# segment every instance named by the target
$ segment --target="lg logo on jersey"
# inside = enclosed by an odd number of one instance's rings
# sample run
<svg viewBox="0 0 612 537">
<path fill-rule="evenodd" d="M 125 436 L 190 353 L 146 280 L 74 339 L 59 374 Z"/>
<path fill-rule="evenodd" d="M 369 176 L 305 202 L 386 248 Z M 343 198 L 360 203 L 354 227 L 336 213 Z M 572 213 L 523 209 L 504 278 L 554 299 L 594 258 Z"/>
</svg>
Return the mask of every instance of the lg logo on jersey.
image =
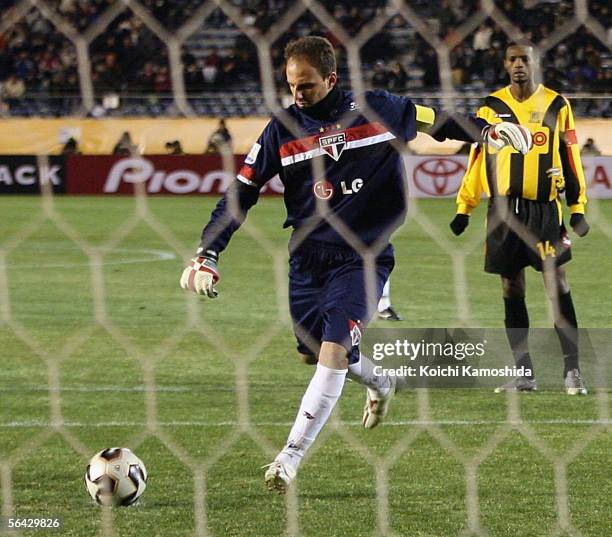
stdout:
<svg viewBox="0 0 612 537">
<path fill-rule="evenodd" d="M 313 184 L 313 192 L 316 197 L 323 200 L 328 200 L 333 197 L 335 190 L 334 186 L 330 182 L 321 180 Z M 343 195 L 349 195 L 357 193 L 362 187 L 364 183 L 363 179 L 357 178 L 348 184 L 345 180 L 340 182 L 341 191 Z"/>
<path fill-rule="evenodd" d="M 355 178 L 351 183 L 350 187 L 347 187 L 345 181 L 341 181 L 341 185 L 342 193 L 345 195 L 356 193 L 362 188 L 363 184 L 363 180 L 360 178 Z"/>
<path fill-rule="evenodd" d="M 332 198 L 334 194 L 334 188 L 332 184 L 327 181 L 317 181 L 313 186 L 313 192 L 316 197 L 322 200 L 328 200 Z"/>
</svg>

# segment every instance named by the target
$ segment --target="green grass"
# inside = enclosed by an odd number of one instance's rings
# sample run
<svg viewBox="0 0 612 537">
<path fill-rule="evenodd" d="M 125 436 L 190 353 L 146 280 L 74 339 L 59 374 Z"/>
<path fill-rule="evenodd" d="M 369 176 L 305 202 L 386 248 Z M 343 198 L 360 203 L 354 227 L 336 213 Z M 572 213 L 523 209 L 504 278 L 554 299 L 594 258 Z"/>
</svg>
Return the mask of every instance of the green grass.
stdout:
<svg viewBox="0 0 612 537">
<path fill-rule="evenodd" d="M 307 537 L 374 536 L 388 523 L 390 531 L 403 536 L 455 536 L 467 530 L 473 491 L 477 490 L 481 525 L 492 537 L 550 535 L 558 524 L 558 503 L 568 502 L 571 524 L 585 536 L 609 536 L 610 458 L 612 443 L 609 426 L 587 423 L 610 416 L 609 392 L 604 391 L 581 398 L 569 398 L 556 388 L 518 399 L 517 406 L 529 429 L 505 425 L 512 401 L 483 389 L 404 392 L 393 402 L 388 425 L 369 432 L 359 428 L 363 391 L 349 382 L 337 409 L 337 424 L 326 428 L 302 468 L 297 486 L 298 514 L 263 488 L 261 468 L 282 445 L 312 370 L 298 362 L 287 314 L 285 280 L 287 230 L 280 229 L 285 214 L 280 200 L 262 199 L 221 259 L 220 298 L 204 302 L 177 288 L 183 257 L 193 250 L 215 200 L 206 197 L 148 199 L 147 218 L 136 220 L 137 209 L 133 198 L 56 198 L 50 219 L 37 197 L 4 197 L 0 199 L 2 222 L 0 271 L 0 372 L 0 512 L 6 514 L 11 504 L 18 516 L 62 516 L 65 528 L 57 535 L 88 536 L 103 533 L 103 513 L 87 496 L 82 478 L 87 458 L 106 446 L 129 445 L 146 463 L 151 477 L 143 498 L 132 508 L 112 510 L 114 536 L 282 536 L 290 526 Z M 397 264 L 392 279 L 393 303 L 404 316 L 404 327 L 455 326 L 459 324 L 451 252 L 466 252 L 465 271 L 472 326 L 503 327 L 499 279 L 483 272 L 483 209 L 479 210 L 465 234 L 455 240 L 446 226 L 453 213 L 453 201 L 419 201 L 418 210 L 430 223 L 410 219 L 394 238 Z M 567 268 L 581 326 L 611 328 L 609 275 L 612 267 L 612 244 L 602 231 L 612 219 L 612 202 L 600 202 L 600 215 L 587 238 L 574 240 L 574 259 Z M 549 312 L 539 274 L 528 271 L 528 304 L 533 327 L 549 327 Z M 560 467 L 554 467 L 567 457 L 567 497 L 558 499 Z M 90 267 L 88 254 L 107 245 L 101 266 Z M 438 425 L 427 428 L 412 423 L 424 413 Z M 475 489 L 467 487 L 468 468 L 476 468 Z M 438 232 L 442 246 L 430 237 L 431 225 Z M 65 424 L 56 430 L 48 425 L 55 417 Z M 379 495 L 376 484 L 387 489 L 387 499 Z M 159 252 L 175 255 L 161 259 Z"/>
</svg>

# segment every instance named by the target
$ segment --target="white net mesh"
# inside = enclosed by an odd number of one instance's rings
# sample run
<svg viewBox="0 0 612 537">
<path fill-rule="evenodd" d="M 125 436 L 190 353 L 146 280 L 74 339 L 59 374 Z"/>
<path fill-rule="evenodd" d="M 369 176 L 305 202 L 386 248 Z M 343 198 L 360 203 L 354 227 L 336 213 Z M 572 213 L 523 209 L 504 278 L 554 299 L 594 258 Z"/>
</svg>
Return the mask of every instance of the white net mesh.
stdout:
<svg viewBox="0 0 612 537">
<path fill-rule="evenodd" d="M 193 253 L 192 245 L 185 244 L 150 208 L 143 185 L 137 185 L 135 201 L 126 220 L 100 243 L 90 240 L 58 211 L 51 186 L 45 185 L 41 198 L 42 214 L 0 243 L 0 311 L 3 327 L 11 332 L 45 368 L 50 406 L 49 422 L 0 464 L 3 516 L 15 514 L 12 471 L 24 458 L 44 444 L 52 435 L 59 434 L 85 461 L 92 455 L 63 416 L 59 368 L 98 328 L 107 332 L 115 344 L 138 363 L 144 380 L 145 428 L 125 444 L 136 450 L 147 438 L 157 437 L 193 474 L 194 533 L 199 537 L 218 534 L 210 530 L 207 494 L 211 469 L 245 434 L 271 459 L 279 449 L 259 430 L 266 425 L 290 426 L 253 421 L 249 388 L 248 369 L 277 334 L 291 327 L 286 297 L 286 254 L 253 225 L 247 224 L 241 230 L 268 255 L 274 268 L 278 321 L 253 341 L 248 354 L 237 356 L 198 307 L 198 297 L 188 295 L 187 320 L 160 344 L 146 351 L 133 343 L 125 328 L 114 322 L 109 310 L 104 272 L 105 260 L 136 227 L 145 223 L 176 256 L 187 260 Z M 369 85 L 363 65 L 364 48 L 385 28 L 393 27 L 399 44 L 410 43 L 437 66 L 441 91 L 436 98 L 450 112 L 458 111 L 458 102 L 471 107 L 485 92 L 475 89 L 467 96 L 459 92 L 453 76 L 461 77 L 456 48 L 469 39 L 484 21 L 493 20 L 498 30 L 513 39 L 532 40 L 542 58 L 573 34 L 588 31 L 601 48 L 609 50 L 608 31 L 590 10 L 587 1 L 565 2 L 566 10 L 556 20 L 553 30 L 537 36 L 515 14 L 519 8 L 533 14 L 544 8 L 535 2 L 467 2 L 447 22 L 452 31 L 432 16 L 426 2 L 369 2 L 361 25 L 347 30 L 335 16 L 334 2 L 264 2 L 266 9 L 278 8 L 279 16 L 261 33 L 244 12 L 249 2 L 178 2 L 168 28 L 151 9 L 153 3 L 133 0 L 92 4 L 97 11 L 83 25 L 70 9 L 70 2 L 20 1 L 5 12 L 0 22 L 0 35 L 22 23 L 43 26 L 56 35 L 67 56 L 76 59 L 80 107 L 90 112 L 96 104 L 96 85 L 105 85 L 97 66 L 103 61 L 106 30 L 120 19 L 122 24 L 138 28 L 139 37 L 149 39 L 151 47 L 167 59 L 169 96 L 177 113 L 192 117 L 197 114 L 185 84 L 183 52 L 195 32 L 211 40 L 219 37 L 215 25 L 247 37 L 256 47 L 264 105 L 297 135 L 300 130 L 283 111 L 279 98 L 278 59 L 271 54 L 290 29 L 294 35 L 315 25 L 330 32 L 342 46 L 342 64 L 353 90 L 360 95 Z M 518 432 L 553 467 L 557 522 L 550 535 L 582 535 L 571 522 L 567 468 L 610 423 L 608 395 L 604 389 L 596 392 L 598 417 L 571 448 L 561 455 L 538 435 L 528 420 L 523 420 L 518 396 L 508 392 L 506 419 L 464 423 L 493 426 L 495 430 L 473 455 L 467 454 L 441 426 L 451 423 L 434 419 L 430 411 L 430 391 L 418 390 L 416 419 L 391 422 L 389 426 L 412 426 L 382 456 L 367 448 L 354 432 L 353 424 L 335 413 L 312 453 L 334 432 L 373 470 L 376 486 L 376 535 L 400 535 L 391 522 L 389 478 L 394 466 L 420 436 L 427 432 L 440 446 L 447 457 L 462 466 L 465 489 L 465 535 L 488 535 L 480 516 L 479 472 L 482 465 L 513 430 Z M 14 293 L 10 287 L 7 258 L 41 227 L 51 224 L 82 253 L 89 263 L 94 317 L 91 325 L 70 334 L 60 352 L 49 353 L 25 324 L 14 315 Z M 197 459 L 172 438 L 159 416 L 156 369 L 186 335 L 195 332 L 233 366 L 238 405 L 236 418 L 217 425 L 232 429 L 208 456 Z M 408 225 L 417 225 L 428 238 L 452 259 L 454 297 L 448 299 L 456 304 L 456 321 L 466 327 L 474 323 L 465 259 L 481 247 L 481 240 L 459 247 L 434 225 L 416 200 L 411 200 Z M 290 489 L 286 502 L 286 535 L 305 535 L 299 519 L 300 505 L 299 485 Z M 367 248 L 338 222 L 325 215 L 323 206 L 321 214 L 370 264 L 384 243 Z M 591 223 L 611 241 L 612 229 L 592 201 Z M 102 510 L 102 535 L 116 535 L 112 511 Z M 364 116 L 377 119 L 361 100 Z M 403 50 L 400 61 L 410 60 L 411 50 Z M 414 80 L 416 94 L 427 96 Z M 373 282 L 369 284 L 370 301 L 374 301 Z M 404 154 L 409 150 L 397 142 L 396 148 Z"/>
</svg>

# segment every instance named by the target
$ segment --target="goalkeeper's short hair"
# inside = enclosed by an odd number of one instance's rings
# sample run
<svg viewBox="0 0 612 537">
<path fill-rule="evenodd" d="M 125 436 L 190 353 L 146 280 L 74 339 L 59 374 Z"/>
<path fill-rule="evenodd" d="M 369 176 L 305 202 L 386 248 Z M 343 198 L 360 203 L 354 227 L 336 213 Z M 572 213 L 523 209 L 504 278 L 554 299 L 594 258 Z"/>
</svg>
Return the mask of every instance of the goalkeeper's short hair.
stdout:
<svg viewBox="0 0 612 537">
<path fill-rule="evenodd" d="M 287 62 L 291 58 L 301 58 L 307 60 L 321 75 L 325 80 L 331 73 L 336 71 L 336 61 L 335 52 L 330 41 L 324 37 L 312 36 L 306 36 L 289 42 L 285 48 L 284 57 Z"/>
</svg>

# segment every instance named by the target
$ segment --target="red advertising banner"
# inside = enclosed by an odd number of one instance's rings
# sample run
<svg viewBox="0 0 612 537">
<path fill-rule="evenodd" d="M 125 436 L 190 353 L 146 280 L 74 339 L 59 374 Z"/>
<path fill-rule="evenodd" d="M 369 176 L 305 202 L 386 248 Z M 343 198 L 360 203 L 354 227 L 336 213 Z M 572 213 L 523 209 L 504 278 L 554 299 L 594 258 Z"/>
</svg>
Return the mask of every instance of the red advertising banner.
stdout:
<svg viewBox="0 0 612 537">
<path fill-rule="evenodd" d="M 73 155 L 67 159 L 67 184 L 66 193 L 71 194 L 133 194 L 136 183 L 144 185 L 147 195 L 162 195 L 216 194 L 223 193 L 235 178 L 237 171 L 243 163 L 245 155 L 234 155 L 234 171 L 224 171 L 221 155 L 149 155 L 141 157 L 99 156 Z M 276 177 L 261 190 L 263 195 L 277 195 L 283 192 L 283 184 Z"/>
</svg>

